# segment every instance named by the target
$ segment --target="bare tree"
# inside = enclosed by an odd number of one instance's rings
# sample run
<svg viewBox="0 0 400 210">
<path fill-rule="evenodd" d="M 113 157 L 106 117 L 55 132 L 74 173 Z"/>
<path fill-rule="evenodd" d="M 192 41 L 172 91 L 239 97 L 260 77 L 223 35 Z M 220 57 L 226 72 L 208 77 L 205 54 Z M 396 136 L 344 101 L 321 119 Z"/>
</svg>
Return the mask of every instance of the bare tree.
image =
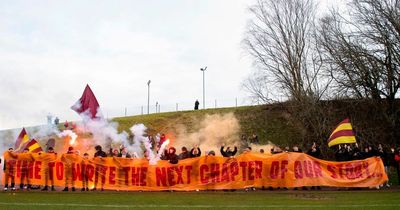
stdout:
<svg viewBox="0 0 400 210">
<path fill-rule="evenodd" d="M 339 93 L 354 97 L 371 99 L 376 102 L 377 106 L 382 107 L 382 114 L 386 115 L 394 134 L 393 138 L 399 138 L 398 134 L 395 134 L 400 122 L 398 118 L 399 112 L 395 101 L 400 85 L 400 0 L 353 0 L 348 4 L 350 13 L 344 15 L 336 10 L 332 10 L 331 14 L 321 19 L 321 26 L 319 30 L 319 44 L 324 51 L 324 62 L 330 66 L 329 72 L 334 80 Z M 382 99 L 385 99 L 386 104 L 382 104 Z"/>
<path fill-rule="evenodd" d="M 276 85 L 276 90 L 282 90 L 287 94 L 289 98 L 297 101 L 301 101 L 307 98 L 315 98 L 319 99 L 327 86 L 320 88 L 318 78 L 321 67 L 319 52 L 315 50 L 314 33 L 315 5 L 313 0 L 287 0 L 283 1 L 269 0 L 258 0 L 256 4 L 249 9 L 253 17 L 248 25 L 246 36 L 243 42 L 246 48 L 255 61 L 255 65 L 259 71 L 257 74 L 253 75 L 253 79 L 247 80 L 247 87 L 253 87 L 252 82 L 257 81 L 260 86 L 257 87 L 259 90 L 266 86 L 261 85 L 260 81 L 266 82 L 271 81 L 275 82 L 269 86 Z M 256 91 L 256 95 L 261 91 Z M 249 89 L 254 90 L 254 88 Z"/>
<path fill-rule="evenodd" d="M 320 31 L 320 40 L 319 44 L 323 47 L 328 55 L 325 61 L 331 64 L 331 74 L 342 91 L 348 91 L 353 97 L 379 99 L 383 97 L 390 100 L 394 100 L 400 86 L 399 62 L 400 56 L 400 4 L 398 0 L 353 0 L 350 5 L 350 11 L 349 18 L 342 17 L 338 11 L 334 11 L 328 16 L 322 19 Z"/>
<path fill-rule="evenodd" d="M 270 103 L 275 102 L 277 102 L 271 99 L 271 89 L 268 85 L 267 78 L 264 77 L 256 72 L 250 76 L 243 81 L 242 85 L 243 89 L 249 93 L 250 93 L 250 98 L 253 103 L 260 104 L 266 104 Z"/>
</svg>

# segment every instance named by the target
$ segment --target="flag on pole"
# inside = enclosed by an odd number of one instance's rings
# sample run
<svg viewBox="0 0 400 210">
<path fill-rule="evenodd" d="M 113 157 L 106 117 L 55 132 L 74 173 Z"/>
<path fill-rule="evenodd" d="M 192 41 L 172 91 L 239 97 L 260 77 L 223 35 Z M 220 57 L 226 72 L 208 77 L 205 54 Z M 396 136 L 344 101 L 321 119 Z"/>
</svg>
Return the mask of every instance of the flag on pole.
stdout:
<svg viewBox="0 0 400 210">
<path fill-rule="evenodd" d="M 89 86 L 90 85 L 87 85 L 81 97 L 71 108 L 73 110 L 80 114 L 84 112 L 88 112 L 88 113 L 91 118 L 91 119 L 96 118 L 97 113 L 99 106 L 99 104 L 94 94 Z"/>
<path fill-rule="evenodd" d="M 346 119 L 339 123 L 339 124 L 334 130 L 330 136 L 328 140 L 328 145 L 329 147 L 340 144 L 352 143 L 356 143 L 356 140 L 349 118 L 346 118 Z"/>
<path fill-rule="evenodd" d="M 34 139 L 33 139 L 26 145 L 25 149 L 27 149 L 30 151 L 28 152 L 37 153 L 43 151 L 41 147 L 38 142 Z"/>
<path fill-rule="evenodd" d="M 22 151 L 25 147 L 25 146 L 29 141 L 29 136 L 28 136 L 26 131 L 25 128 L 22 128 L 21 132 L 20 132 L 19 136 L 18 136 L 14 146 L 16 152 Z"/>
</svg>

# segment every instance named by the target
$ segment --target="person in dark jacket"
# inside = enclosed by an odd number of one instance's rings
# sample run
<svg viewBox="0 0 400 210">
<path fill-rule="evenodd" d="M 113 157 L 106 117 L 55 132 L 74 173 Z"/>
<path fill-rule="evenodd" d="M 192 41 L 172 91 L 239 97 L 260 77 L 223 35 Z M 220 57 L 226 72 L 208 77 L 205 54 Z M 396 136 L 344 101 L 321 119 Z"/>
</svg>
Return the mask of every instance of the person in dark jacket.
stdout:
<svg viewBox="0 0 400 210">
<path fill-rule="evenodd" d="M 362 160 L 363 158 L 362 152 L 361 151 L 358 146 L 354 147 L 353 150 L 352 159 L 350 160 Z"/>
<path fill-rule="evenodd" d="M 321 159 L 321 151 L 318 145 L 314 142 L 313 144 L 307 153 L 309 155 L 316 158 Z"/>
<path fill-rule="evenodd" d="M 378 148 L 376 152 L 376 155 L 380 157 L 383 162 L 384 166 L 384 167 L 386 174 L 389 174 L 390 164 L 389 157 L 388 159 L 388 154 L 384 149 L 382 145 L 383 144 L 378 144 Z M 388 187 L 390 187 L 390 185 L 388 181 L 384 184 Z M 380 186 L 383 187 L 383 185 Z"/>
<path fill-rule="evenodd" d="M 259 140 L 257 135 L 255 134 L 253 134 L 251 138 L 251 143 L 258 144 L 259 144 Z"/>
<path fill-rule="evenodd" d="M 363 151 L 361 152 L 362 156 L 363 159 L 368 158 L 370 157 L 370 153 L 368 147 L 364 147 Z"/>
<path fill-rule="evenodd" d="M 386 152 L 381 144 L 378 145 L 378 150 L 376 151 L 376 155 L 380 157 L 382 160 L 385 167 L 385 170 L 387 173 L 389 165 L 389 161 L 387 152 Z"/>
<path fill-rule="evenodd" d="M 182 147 L 181 149 L 181 153 L 178 155 L 179 160 L 181 160 L 185 159 L 190 158 L 191 155 L 186 147 Z"/>
<path fill-rule="evenodd" d="M 369 155 L 367 156 L 372 157 L 377 156 L 377 152 L 375 148 L 374 147 L 370 145 L 369 147 L 368 145 Z"/>
<path fill-rule="evenodd" d="M 224 150 L 224 146 L 221 146 L 221 147 L 220 151 L 222 156 L 225 157 L 230 157 L 234 156 L 237 152 L 237 148 L 235 145 L 233 150 L 229 147 L 226 148 L 226 150 Z"/>
<path fill-rule="evenodd" d="M 200 104 L 198 100 L 196 100 L 195 103 L 194 110 L 198 110 L 199 108 L 199 104 Z"/>
<path fill-rule="evenodd" d="M 167 152 L 166 156 L 166 160 L 167 160 L 172 164 L 177 164 L 179 159 L 178 155 L 176 155 L 176 149 L 174 147 L 170 147 Z"/>
<path fill-rule="evenodd" d="M 321 151 L 318 145 L 314 142 L 310 149 L 308 150 L 307 154 L 315 158 L 321 159 Z M 312 190 L 316 189 L 320 190 L 322 188 L 319 186 L 312 186 L 311 188 Z M 305 189 L 305 187 L 302 188 Z"/>
<path fill-rule="evenodd" d="M 94 155 L 94 157 L 107 157 L 107 156 L 106 152 L 102 151 L 102 147 L 99 145 L 98 144 L 95 148 L 96 152 Z"/>
<path fill-rule="evenodd" d="M 337 151 L 335 153 L 335 160 L 339 162 L 344 161 L 346 161 L 346 154 L 345 154 L 346 152 L 344 147 L 341 147 L 343 146 L 339 144 L 338 147 Z"/>
<path fill-rule="evenodd" d="M 192 158 L 196 157 L 200 157 L 201 155 L 201 151 L 199 147 L 197 146 L 195 146 L 195 147 L 191 149 L 190 153 L 190 157 Z"/>
<path fill-rule="evenodd" d="M 103 158 L 107 157 L 107 156 L 106 152 L 103 151 L 101 146 L 99 145 L 95 146 L 95 148 L 96 151 L 94 155 L 95 159 L 97 157 Z M 94 187 L 92 190 L 95 191 L 97 190 L 98 179 L 96 180 L 95 178 Z M 102 183 L 101 191 L 103 191 L 103 187 L 104 183 Z M 98 173 L 98 171 L 95 171 L 95 173 Z M 96 177 L 96 174 L 95 175 Z"/>
<path fill-rule="evenodd" d="M 344 152 L 345 161 L 351 161 L 353 157 L 353 152 L 354 154 L 353 148 L 349 145 L 345 145 L 345 154 Z"/>
</svg>

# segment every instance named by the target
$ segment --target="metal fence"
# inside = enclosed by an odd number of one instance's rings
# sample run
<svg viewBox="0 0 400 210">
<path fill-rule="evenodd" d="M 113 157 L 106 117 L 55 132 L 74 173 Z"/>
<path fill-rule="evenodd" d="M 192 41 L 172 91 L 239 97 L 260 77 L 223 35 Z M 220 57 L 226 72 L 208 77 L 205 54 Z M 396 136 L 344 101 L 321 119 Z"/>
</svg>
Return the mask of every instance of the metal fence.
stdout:
<svg viewBox="0 0 400 210">
<path fill-rule="evenodd" d="M 146 103 L 145 105 L 131 106 L 122 106 L 110 108 L 106 107 L 102 107 L 103 113 L 106 118 L 110 118 L 128 116 L 132 116 L 148 114 L 148 108 Z M 194 110 L 195 101 L 191 102 L 187 102 L 165 103 L 165 104 L 160 101 L 152 102 L 149 106 L 149 114 L 169 112 L 186 111 L 190 110 Z M 210 100 L 206 101 L 205 108 L 208 109 L 230 107 L 235 107 L 255 105 L 250 101 L 243 98 L 234 98 L 232 99 L 218 99 Z M 203 104 L 200 104 L 199 109 L 203 108 Z M 203 101 L 198 101 L 201 103 Z"/>
</svg>

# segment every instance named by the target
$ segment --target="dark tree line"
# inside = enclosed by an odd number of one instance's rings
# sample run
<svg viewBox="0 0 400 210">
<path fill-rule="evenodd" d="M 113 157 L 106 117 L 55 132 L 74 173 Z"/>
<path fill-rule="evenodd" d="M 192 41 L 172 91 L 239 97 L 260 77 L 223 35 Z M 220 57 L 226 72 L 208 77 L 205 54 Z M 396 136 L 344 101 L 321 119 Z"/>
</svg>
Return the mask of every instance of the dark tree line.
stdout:
<svg viewBox="0 0 400 210">
<path fill-rule="evenodd" d="M 271 95 L 277 95 L 284 94 L 291 103 L 289 110 L 303 125 L 307 130 L 309 134 L 304 136 L 304 142 L 311 138 L 320 141 L 326 140 L 332 126 L 326 123 L 332 120 L 327 118 L 325 111 L 321 105 L 321 100 L 346 99 L 358 99 L 372 104 L 380 119 L 387 126 L 388 138 L 383 140 L 389 143 L 400 143 L 400 109 L 396 100 L 399 96 L 400 76 L 400 0 L 349 0 L 346 5 L 346 12 L 333 8 L 321 17 L 316 17 L 317 5 L 314 0 L 288 0 L 284 1 L 266 0 L 258 0 L 256 4 L 250 7 L 250 11 L 253 16 L 248 25 L 245 38 L 242 43 L 254 60 L 256 71 L 245 80 L 243 85 L 255 99 L 265 102 L 270 102 Z M 368 141 L 371 137 L 367 129 L 359 131 L 360 135 Z"/>
</svg>

